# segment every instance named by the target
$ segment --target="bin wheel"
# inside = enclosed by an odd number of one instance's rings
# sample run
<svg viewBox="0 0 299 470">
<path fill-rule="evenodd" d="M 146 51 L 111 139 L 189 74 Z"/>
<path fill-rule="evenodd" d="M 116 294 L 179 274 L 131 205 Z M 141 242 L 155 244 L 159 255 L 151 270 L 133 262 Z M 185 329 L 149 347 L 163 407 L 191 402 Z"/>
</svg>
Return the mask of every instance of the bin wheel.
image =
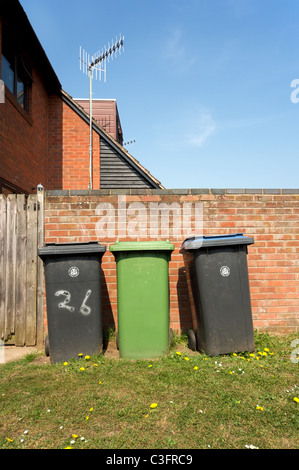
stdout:
<svg viewBox="0 0 299 470">
<path fill-rule="evenodd" d="M 117 331 L 116 338 L 116 347 L 118 351 L 119 349 L 119 335 Z"/>
<path fill-rule="evenodd" d="M 193 330 L 191 329 L 187 331 L 188 341 L 188 348 L 192 350 L 193 351 L 195 351 L 197 345 L 196 336 Z"/>
<path fill-rule="evenodd" d="M 50 356 L 49 340 L 48 335 L 45 338 L 45 352 L 46 356 Z"/>
</svg>

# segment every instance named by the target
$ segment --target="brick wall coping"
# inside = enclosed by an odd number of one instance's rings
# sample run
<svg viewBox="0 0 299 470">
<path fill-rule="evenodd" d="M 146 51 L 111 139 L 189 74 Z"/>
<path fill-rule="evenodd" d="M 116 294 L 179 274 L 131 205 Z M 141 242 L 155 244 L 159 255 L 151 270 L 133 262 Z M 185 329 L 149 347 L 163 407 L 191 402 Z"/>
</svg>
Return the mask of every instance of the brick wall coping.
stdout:
<svg viewBox="0 0 299 470">
<path fill-rule="evenodd" d="M 108 189 L 90 190 L 86 189 L 78 190 L 49 190 L 45 191 L 45 196 L 86 196 L 97 195 L 101 196 L 118 195 L 139 195 L 137 194 L 146 195 L 166 195 L 170 194 L 177 195 L 185 195 L 208 194 L 220 195 L 229 194 L 262 194 L 266 195 L 271 194 L 278 195 L 299 194 L 299 189 L 202 189 L 198 188 L 190 189 L 183 188 L 181 189 Z"/>
</svg>

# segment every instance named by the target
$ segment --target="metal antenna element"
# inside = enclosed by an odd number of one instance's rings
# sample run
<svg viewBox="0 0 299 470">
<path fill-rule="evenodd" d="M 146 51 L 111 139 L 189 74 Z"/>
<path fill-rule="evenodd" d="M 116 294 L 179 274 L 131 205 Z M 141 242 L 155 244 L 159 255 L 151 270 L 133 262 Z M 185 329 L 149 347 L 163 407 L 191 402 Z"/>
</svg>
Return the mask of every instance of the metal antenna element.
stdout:
<svg viewBox="0 0 299 470">
<path fill-rule="evenodd" d="M 80 46 L 80 68 L 85 74 L 89 76 L 89 89 L 90 111 L 90 136 L 89 153 L 90 157 L 89 172 L 89 189 L 93 189 L 92 176 L 93 153 L 92 138 L 92 84 L 93 74 L 95 70 L 95 78 L 101 80 L 102 72 L 104 75 L 104 80 L 106 83 L 106 62 L 109 62 L 109 59 L 113 60 L 113 56 L 117 57 L 117 53 L 121 54 L 121 52 L 124 48 L 124 36 L 120 35 L 119 39 L 114 43 L 112 39 L 112 45 L 108 44 L 108 48 L 105 47 L 100 51 L 91 56 Z"/>
<path fill-rule="evenodd" d="M 124 146 L 127 145 L 134 143 L 135 143 L 135 139 L 133 140 L 128 141 L 123 144 Z"/>
</svg>

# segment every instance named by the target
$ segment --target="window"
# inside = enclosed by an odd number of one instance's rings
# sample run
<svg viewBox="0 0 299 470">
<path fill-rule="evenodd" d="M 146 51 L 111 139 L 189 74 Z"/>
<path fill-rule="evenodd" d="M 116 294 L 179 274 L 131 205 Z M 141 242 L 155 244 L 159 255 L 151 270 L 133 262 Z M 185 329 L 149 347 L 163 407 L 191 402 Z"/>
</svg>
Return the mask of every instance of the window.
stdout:
<svg viewBox="0 0 299 470">
<path fill-rule="evenodd" d="M 18 103 L 24 110 L 29 111 L 29 98 L 28 100 L 29 89 L 33 80 L 30 73 L 24 64 L 21 56 L 15 52 L 12 47 L 5 47 L 4 43 L 1 58 L 1 78 L 4 82 L 6 86 L 15 97 Z"/>
</svg>

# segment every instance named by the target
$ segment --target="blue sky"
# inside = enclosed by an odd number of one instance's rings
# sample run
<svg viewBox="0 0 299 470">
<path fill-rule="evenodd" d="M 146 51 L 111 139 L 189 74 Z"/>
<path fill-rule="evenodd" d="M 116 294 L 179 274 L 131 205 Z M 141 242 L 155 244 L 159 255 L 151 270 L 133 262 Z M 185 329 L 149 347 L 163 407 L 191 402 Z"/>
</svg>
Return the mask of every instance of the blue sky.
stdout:
<svg viewBox="0 0 299 470">
<path fill-rule="evenodd" d="M 299 0 L 110 0 L 20 0 L 24 9 L 65 91 L 75 98 L 88 97 L 89 89 L 88 78 L 79 69 L 79 46 L 93 54 L 121 34 L 125 37 L 125 52 L 107 64 L 106 82 L 93 80 L 93 98 L 116 98 L 125 141 L 136 140 L 126 149 L 168 188 L 298 188 L 299 174 L 299 82 L 292 88 L 290 83 L 299 77 Z"/>
</svg>

